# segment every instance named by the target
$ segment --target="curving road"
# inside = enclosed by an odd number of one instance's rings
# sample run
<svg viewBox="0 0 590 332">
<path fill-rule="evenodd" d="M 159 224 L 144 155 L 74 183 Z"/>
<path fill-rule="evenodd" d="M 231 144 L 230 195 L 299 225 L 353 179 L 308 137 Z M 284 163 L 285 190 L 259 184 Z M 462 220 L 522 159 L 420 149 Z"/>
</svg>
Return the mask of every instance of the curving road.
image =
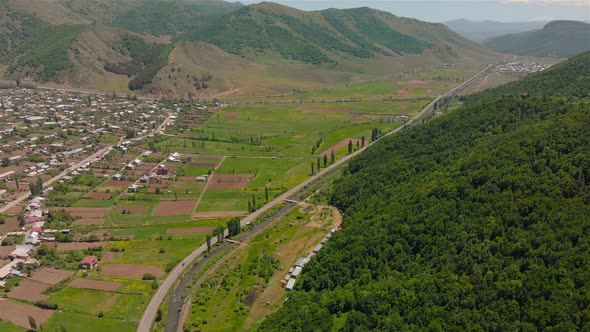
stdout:
<svg viewBox="0 0 590 332">
<path fill-rule="evenodd" d="M 156 315 L 158 309 L 171 288 L 182 275 L 186 268 L 208 249 L 205 243 L 195 250 L 184 259 L 172 270 L 158 289 L 148 305 L 138 325 L 137 332 L 149 332 Z M 322 177 L 365 151 L 370 146 L 386 137 L 402 131 L 405 126 L 401 126 L 387 133 L 383 136 L 364 147 L 338 160 L 333 164 L 314 175 L 300 184 L 284 193 L 254 212 L 242 219 L 240 223 L 243 226 L 255 220 L 270 209 L 293 196 Z M 495 65 L 491 64 L 468 80 L 435 99 L 430 103 L 413 119 L 405 125 L 409 125 L 433 111 L 435 103 L 444 98 L 454 96 L 460 91 L 464 89 L 483 77 L 488 70 Z M 212 245 L 216 243 L 216 238 L 212 238 Z"/>
</svg>

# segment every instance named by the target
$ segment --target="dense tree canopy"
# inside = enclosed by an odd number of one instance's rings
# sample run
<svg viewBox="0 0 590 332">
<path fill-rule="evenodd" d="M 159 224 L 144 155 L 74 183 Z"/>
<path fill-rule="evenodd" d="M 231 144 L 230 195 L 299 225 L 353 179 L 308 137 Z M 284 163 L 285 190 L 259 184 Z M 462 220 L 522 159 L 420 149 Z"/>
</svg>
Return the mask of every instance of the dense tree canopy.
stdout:
<svg viewBox="0 0 590 332">
<path fill-rule="evenodd" d="M 336 181 L 330 201 L 345 213 L 344 226 L 306 268 L 285 306 L 261 325 L 261 331 L 321 331 L 474 330 L 549 330 L 570 331 L 590 328 L 590 113 L 590 101 L 550 96 L 550 88 L 543 97 L 497 94 L 472 103 L 454 112 L 379 143 L 351 162 L 344 175 Z M 553 74 L 568 76 L 559 70 L 553 70 Z"/>
</svg>

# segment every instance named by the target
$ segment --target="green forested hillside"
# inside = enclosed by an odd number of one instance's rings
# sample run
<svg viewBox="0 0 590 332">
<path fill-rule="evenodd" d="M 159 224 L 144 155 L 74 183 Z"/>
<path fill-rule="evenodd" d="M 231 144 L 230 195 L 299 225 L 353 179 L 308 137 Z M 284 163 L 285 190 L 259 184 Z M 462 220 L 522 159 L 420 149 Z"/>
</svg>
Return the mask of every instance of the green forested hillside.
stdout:
<svg viewBox="0 0 590 332">
<path fill-rule="evenodd" d="M 586 330 L 590 328 L 590 113 L 590 101 L 552 96 L 549 88 L 542 96 L 497 95 L 481 99 L 447 115 L 384 140 L 351 162 L 344 174 L 334 185 L 331 202 L 345 213 L 344 226 L 310 263 L 283 308 L 262 323 L 260 331 L 406 331 L 421 330 L 444 331 L 537 330 L 556 331 Z M 566 78 L 570 62 L 553 69 L 552 74 Z M 534 76 L 520 83 L 522 87 L 536 84 Z"/>
<path fill-rule="evenodd" d="M 116 26 L 122 27 L 138 33 L 145 33 L 155 35 L 176 35 L 204 24 L 210 20 L 217 19 L 223 14 L 230 12 L 241 7 L 240 3 L 229 3 L 221 1 L 198 1 L 191 3 L 157 1 L 149 1 L 135 7 L 121 14 L 114 18 L 113 23 Z"/>
<path fill-rule="evenodd" d="M 33 16 L 20 13 L 8 7 L 0 8 L 0 61 L 9 64 L 9 72 L 13 72 L 18 70 L 25 71 L 25 74 L 33 76 L 40 81 L 47 81 L 55 78 L 58 73 L 71 67 L 68 57 L 68 53 L 74 41 L 84 28 L 80 25 L 50 25 Z"/>
<path fill-rule="evenodd" d="M 572 21 L 553 21 L 545 25 L 542 29 L 514 34 L 510 34 L 490 39 L 484 44 L 492 49 L 501 52 L 532 56 L 538 56 L 571 57 L 583 52 L 590 50 L 590 24 L 582 22 Z"/>
<path fill-rule="evenodd" d="M 231 53 L 244 55 L 250 52 L 263 53 L 268 50 L 276 52 L 286 58 L 316 64 L 334 64 L 335 60 L 331 54 L 342 57 L 373 58 L 373 51 L 384 55 L 401 54 L 418 54 L 431 47 L 431 43 L 426 42 L 415 36 L 411 36 L 398 31 L 391 26 L 395 16 L 367 8 L 343 10 L 332 9 L 319 12 L 304 12 L 274 4 L 266 4 L 244 7 L 208 24 L 196 26 L 178 38 L 191 41 L 202 40 L 216 45 Z M 447 29 L 442 26 L 438 29 Z"/>
</svg>

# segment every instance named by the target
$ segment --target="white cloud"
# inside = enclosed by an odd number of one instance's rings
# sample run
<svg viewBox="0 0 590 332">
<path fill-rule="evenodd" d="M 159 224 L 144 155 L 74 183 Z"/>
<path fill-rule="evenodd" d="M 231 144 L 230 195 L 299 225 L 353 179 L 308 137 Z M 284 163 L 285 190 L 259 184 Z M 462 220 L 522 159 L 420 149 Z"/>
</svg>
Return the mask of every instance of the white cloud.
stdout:
<svg viewBox="0 0 590 332">
<path fill-rule="evenodd" d="M 509 4 L 520 4 L 543 5 L 560 5 L 571 6 L 586 7 L 590 7 L 590 0 L 502 0 L 501 2 Z"/>
</svg>

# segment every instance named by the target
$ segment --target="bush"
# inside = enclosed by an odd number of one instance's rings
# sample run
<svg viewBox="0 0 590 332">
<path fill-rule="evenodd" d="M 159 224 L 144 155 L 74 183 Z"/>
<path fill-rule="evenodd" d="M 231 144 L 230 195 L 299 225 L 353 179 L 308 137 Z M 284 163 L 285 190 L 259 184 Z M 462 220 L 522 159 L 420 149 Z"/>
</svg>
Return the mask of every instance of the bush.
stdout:
<svg viewBox="0 0 590 332">
<path fill-rule="evenodd" d="M 145 280 L 154 280 L 155 282 L 156 278 L 153 274 L 147 273 L 143 275 L 142 279 Z"/>
<path fill-rule="evenodd" d="M 58 305 L 54 303 L 52 303 L 45 301 L 38 301 L 34 303 L 35 305 L 36 306 L 45 309 L 53 310 L 57 310 L 58 309 Z"/>
</svg>

